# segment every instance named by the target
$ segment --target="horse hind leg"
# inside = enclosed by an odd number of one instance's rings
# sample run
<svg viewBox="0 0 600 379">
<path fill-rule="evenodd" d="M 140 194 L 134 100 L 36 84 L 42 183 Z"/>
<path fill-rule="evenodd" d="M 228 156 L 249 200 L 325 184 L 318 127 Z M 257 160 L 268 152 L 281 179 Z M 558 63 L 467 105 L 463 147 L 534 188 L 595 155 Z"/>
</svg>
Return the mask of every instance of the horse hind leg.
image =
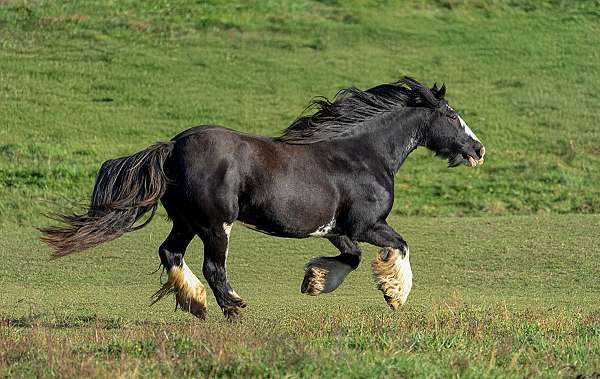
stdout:
<svg viewBox="0 0 600 379">
<path fill-rule="evenodd" d="M 168 281 L 151 297 L 151 304 L 155 303 L 167 295 L 173 293 L 175 294 L 176 302 L 176 307 L 178 306 L 183 310 L 189 312 L 200 319 L 205 319 L 206 311 L 206 292 L 205 288 L 200 281 L 187 265 L 184 260 L 185 251 L 195 234 L 185 229 L 179 227 L 174 223 L 172 231 L 167 238 L 159 248 L 159 254 L 162 264 L 166 269 L 168 273 Z"/>
<path fill-rule="evenodd" d="M 229 282 L 227 277 L 226 264 L 229 248 L 229 239 L 232 227 L 232 223 L 222 223 L 203 231 L 200 236 L 204 244 L 204 256 L 203 273 L 212 290 L 217 302 L 221 308 L 226 318 L 232 319 L 238 316 L 242 308 L 246 307 L 246 302 L 234 291 Z"/>
</svg>

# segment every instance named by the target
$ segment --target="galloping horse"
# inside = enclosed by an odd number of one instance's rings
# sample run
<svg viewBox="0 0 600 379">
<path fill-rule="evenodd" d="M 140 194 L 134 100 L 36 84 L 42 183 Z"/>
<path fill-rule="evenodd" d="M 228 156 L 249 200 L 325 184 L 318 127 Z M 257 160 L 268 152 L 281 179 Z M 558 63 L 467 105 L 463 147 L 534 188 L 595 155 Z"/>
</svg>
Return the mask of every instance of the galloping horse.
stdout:
<svg viewBox="0 0 600 379">
<path fill-rule="evenodd" d="M 307 263 L 301 291 L 310 295 L 331 292 L 359 265 L 361 253 L 357 242 L 365 242 L 382 248 L 372 265 L 377 284 L 389 306 L 395 309 L 405 302 L 412 285 L 408 243 L 386 221 L 394 201 L 394 176 L 407 156 L 419 146 L 424 146 L 448 161 L 450 168 L 462 164 L 472 167 L 483 163 L 484 147 L 465 122 L 444 100 L 445 86 L 428 88 L 407 76 L 394 83 L 380 85 L 364 91 L 351 87 L 340 91 L 332 102 L 322 97 L 313 101 L 314 114 L 300 117 L 277 138 L 253 136 L 219 126 L 203 125 L 186 130 L 167 142 L 161 142 L 133 155 L 104 162 L 98 174 L 88 210 L 82 214 L 56 216 L 67 225 L 43 228 L 42 240 L 55 249 L 54 256 L 62 256 L 89 248 L 145 226 L 152 218 L 160 200 L 173 224 L 171 232 L 159 248 L 160 261 L 168 273 L 168 280 L 153 296 L 153 303 L 170 293 L 175 293 L 176 305 L 200 318 L 204 318 L 206 310 L 206 290 L 184 261 L 186 248 L 196 234 L 204 244 L 203 273 L 225 316 L 234 318 L 246 304 L 230 285 L 226 273 L 229 239 L 234 222 L 239 221 L 257 230 L 276 236 L 299 238 L 314 236 L 327 238 L 340 252 L 339 256 L 314 258 Z M 135 224 L 149 210 L 151 216 L 139 226 Z"/>
</svg>

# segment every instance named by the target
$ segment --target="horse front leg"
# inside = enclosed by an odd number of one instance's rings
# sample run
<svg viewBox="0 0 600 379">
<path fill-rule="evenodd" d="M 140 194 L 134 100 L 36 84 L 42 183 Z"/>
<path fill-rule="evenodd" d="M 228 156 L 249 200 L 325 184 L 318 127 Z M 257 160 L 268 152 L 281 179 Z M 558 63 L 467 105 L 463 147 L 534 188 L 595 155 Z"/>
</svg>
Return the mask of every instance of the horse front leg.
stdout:
<svg viewBox="0 0 600 379">
<path fill-rule="evenodd" d="M 340 255 L 333 257 L 315 257 L 308 262 L 305 267 L 305 274 L 301 288 L 301 292 L 313 296 L 318 294 L 331 292 L 340 286 L 347 275 L 353 270 L 357 268 L 360 262 L 361 251 L 355 242 L 346 236 L 334 236 L 327 239 L 340 251 Z"/>
<path fill-rule="evenodd" d="M 407 244 L 403 237 L 399 234 L 385 222 L 381 222 L 368 229 L 364 234 L 360 236 L 359 240 L 383 248 L 378 254 L 372 264 L 372 269 L 375 280 L 379 289 L 383 292 L 384 298 L 387 303 L 394 311 L 405 303 L 412 287 L 412 272 L 409 259 L 409 249 Z"/>
</svg>

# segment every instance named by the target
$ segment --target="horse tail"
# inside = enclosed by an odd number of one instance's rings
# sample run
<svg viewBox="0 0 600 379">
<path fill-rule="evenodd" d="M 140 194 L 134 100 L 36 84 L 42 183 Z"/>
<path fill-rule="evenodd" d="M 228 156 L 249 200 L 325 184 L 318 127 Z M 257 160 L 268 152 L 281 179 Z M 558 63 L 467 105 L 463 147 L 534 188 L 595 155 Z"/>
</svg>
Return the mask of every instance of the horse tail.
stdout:
<svg viewBox="0 0 600 379">
<path fill-rule="evenodd" d="M 98 173 L 88 210 L 84 214 L 54 215 L 48 216 L 67 225 L 45 227 L 39 230 L 43 233 L 41 240 L 54 249 L 53 256 L 60 257 L 87 249 L 117 238 L 125 233 L 137 230 L 145 226 L 152 220 L 158 205 L 158 201 L 166 191 L 169 181 L 164 169 L 164 163 L 173 150 L 174 141 L 157 143 L 144 150 L 130 156 L 109 160 L 103 163 Z M 152 213 L 141 225 L 133 226 L 149 209 Z"/>
</svg>

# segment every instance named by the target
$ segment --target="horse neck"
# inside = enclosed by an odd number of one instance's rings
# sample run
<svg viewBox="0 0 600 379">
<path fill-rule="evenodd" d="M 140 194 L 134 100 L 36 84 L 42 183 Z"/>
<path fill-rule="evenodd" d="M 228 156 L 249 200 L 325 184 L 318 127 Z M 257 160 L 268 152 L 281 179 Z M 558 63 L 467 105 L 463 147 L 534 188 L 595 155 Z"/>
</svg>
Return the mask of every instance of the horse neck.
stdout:
<svg viewBox="0 0 600 379">
<path fill-rule="evenodd" d="M 354 136 L 363 146 L 367 145 L 371 154 L 385 167 L 386 171 L 394 175 L 398 170 L 409 154 L 421 144 L 421 130 L 426 116 L 422 109 L 414 108 L 405 108 L 392 112 L 370 121 L 370 125 L 364 125 L 365 132 Z"/>
</svg>

